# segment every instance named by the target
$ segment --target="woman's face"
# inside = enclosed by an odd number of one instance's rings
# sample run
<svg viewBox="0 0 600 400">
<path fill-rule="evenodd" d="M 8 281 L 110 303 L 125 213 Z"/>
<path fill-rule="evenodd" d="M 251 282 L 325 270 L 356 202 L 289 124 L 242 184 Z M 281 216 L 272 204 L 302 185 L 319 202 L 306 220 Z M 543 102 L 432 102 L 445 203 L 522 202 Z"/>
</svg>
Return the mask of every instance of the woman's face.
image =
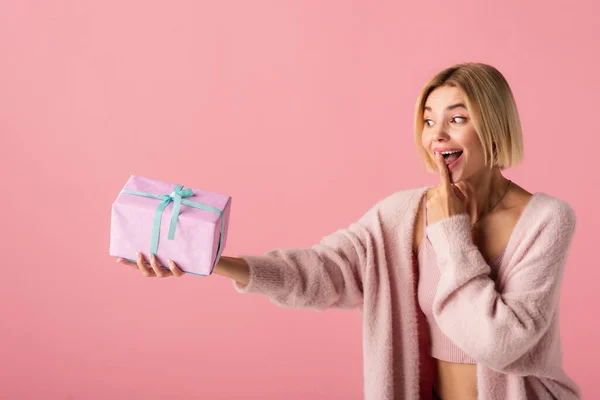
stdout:
<svg viewBox="0 0 600 400">
<path fill-rule="evenodd" d="M 422 144 L 433 159 L 436 152 L 459 150 L 457 154 L 445 157 L 450 173 L 451 182 L 455 183 L 470 177 L 485 167 L 483 149 L 467 109 L 465 99 L 461 91 L 457 87 L 443 86 L 432 91 L 426 100 L 424 114 L 424 125 L 422 135 Z"/>
</svg>

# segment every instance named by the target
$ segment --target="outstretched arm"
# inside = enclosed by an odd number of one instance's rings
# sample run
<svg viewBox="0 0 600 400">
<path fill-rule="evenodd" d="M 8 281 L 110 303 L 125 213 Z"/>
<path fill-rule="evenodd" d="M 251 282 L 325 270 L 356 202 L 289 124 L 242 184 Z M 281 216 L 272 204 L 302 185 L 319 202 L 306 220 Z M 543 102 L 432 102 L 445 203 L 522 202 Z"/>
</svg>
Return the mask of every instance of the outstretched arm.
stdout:
<svg viewBox="0 0 600 400">
<path fill-rule="evenodd" d="M 376 205 L 358 221 L 325 237 L 317 244 L 307 248 L 278 249 L 259 256 L 245 256 L 233 259 L 226 258 L 216 272 L 232 277 L 235 281 L 234 286 L 239 293 L 257 293 L 265 295 L 274 303 L 284 307 L 323 310 L 329 308 L 353 308 L 362 303 L 363 295 L 362 283 L 366 269 L 372 264 L 375 238 L 381 228 L 380 213 Z"/>
</svg>

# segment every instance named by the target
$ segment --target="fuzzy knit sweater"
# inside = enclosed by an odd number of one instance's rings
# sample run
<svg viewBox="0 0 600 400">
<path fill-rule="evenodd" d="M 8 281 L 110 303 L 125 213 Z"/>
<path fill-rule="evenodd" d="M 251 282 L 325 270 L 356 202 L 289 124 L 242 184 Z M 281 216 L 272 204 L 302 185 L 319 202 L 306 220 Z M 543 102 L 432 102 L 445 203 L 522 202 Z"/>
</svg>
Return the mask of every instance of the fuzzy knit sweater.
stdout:
<svg viewBox="0 0 600 400">
<path fill-rule="evenodd" d="M 559 300 L 567 255 L 575 230 L 575 213 L 567 202 L 537 191 L 524 209 L 511 235 L 495 280 L 490 277 L 490 268 L 470 237 L 470 220 L 467 214 L 456 215 L 426 226 L 426 232 L 435 250 L 440 277 L 433 305 L 435 321 L 446 336 L 476 362 L 478 399 L 555 399 L 568 400 L 581 398 L 580 387 L 563 371 L 559 324 Z M 368 400 L 431 399 L 434 369 L 433 360 L 427 353 L 427 330 L 423 328 L 423 315 L 418 305 L 416 292 L 418 275 L 412 257 L 415 220 L 420 202 L 430 186 L 396 192 L 380 201 L 356 222 L 323 238 L 320 243 L 308 248 L 277 249 L 260 256 L 242 256 L 250 266 L 249 282 L 245 286 L 234 281 L 234 288 L 241 293 L 255 293 L 263 295 L 279 306 L 293 308 L 308 308 L 320 311 L 330 308 L 357 308 L 363 316 L 364 398 Z"/>
</svg>

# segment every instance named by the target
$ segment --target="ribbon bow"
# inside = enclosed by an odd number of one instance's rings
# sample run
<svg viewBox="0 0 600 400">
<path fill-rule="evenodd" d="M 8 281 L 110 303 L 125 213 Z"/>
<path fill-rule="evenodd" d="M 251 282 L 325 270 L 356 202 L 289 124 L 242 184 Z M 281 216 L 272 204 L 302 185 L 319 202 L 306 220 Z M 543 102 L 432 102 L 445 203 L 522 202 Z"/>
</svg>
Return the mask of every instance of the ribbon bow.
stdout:
<svg viewBox="0 0 600 400">
<path fill-rule="evenodd" d="M 167 195 L 166 194 L 162 196 L 163 202 L 159 204 L 154 217 L 154 228 L 152 233 L 151 248 L 151 253 L 155 255 L 157 251 L 161 220 L 163 211 L 171 201 L 174 201 L 169 230 L 168 237 L 169 240 L 173 240 L 174 238 L 180 210 L 182 198 L 193 196 L 193 191 L 189 188 L 182 190 L 183 186 L 177 184 L 172 193 Z"/>
</svg>

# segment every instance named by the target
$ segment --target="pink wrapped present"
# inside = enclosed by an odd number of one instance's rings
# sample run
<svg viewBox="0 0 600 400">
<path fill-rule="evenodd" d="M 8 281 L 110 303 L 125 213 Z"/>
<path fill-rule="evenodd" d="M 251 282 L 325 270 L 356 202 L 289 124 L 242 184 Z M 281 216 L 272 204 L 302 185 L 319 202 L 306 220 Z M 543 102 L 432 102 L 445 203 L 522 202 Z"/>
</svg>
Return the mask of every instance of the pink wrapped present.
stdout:
<svg viewBox="0 0 600 400">
<path fill-rule="evenodd" d="M 210 275 L 225 248 L 231 203 L 231 196 L 188 188 L 132 175 L 112 206 L 110 241 L 110 255 L 135 261 L 137 252 L 144 254 L 147 262 L 150 254 L 155 254 L 158 262 L 163 268 L 168 269 L 168 259 L 172 259 L 182 270 L 188 273 L 204 276 Z"/>
</svg>

